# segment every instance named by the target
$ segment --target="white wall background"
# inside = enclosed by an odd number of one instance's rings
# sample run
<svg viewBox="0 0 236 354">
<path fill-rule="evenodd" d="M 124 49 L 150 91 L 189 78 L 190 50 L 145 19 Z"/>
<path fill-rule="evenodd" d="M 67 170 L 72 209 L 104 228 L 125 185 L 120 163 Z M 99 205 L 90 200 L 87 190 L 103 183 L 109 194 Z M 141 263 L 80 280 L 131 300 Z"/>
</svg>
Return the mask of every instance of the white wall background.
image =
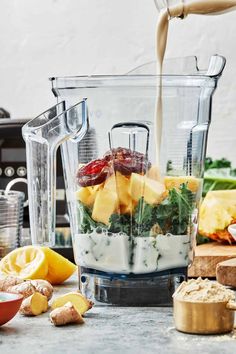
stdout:
<svg viewBox="0 0 236 354">
<path fill-rule="evenodd" d="M 155 31 L 157 15 L 153 0 L 0 0 L 0 106 L 10 111 L 12 118 L 32 117 L 54 104 L 55 100 L 51 92 L 48 77 L 59 75 L 123 73 L 138 65 L 155 59 Z M 173 20 L 170 31 L 170 39 L 167 51 L 167 56 L 199 55 L 202 59 L 202 63 L 207 63 L 209 56 L 216 53 L 224 55 L 227 59 L 227 65 L 223 76 L 219 83 L 219 87 L 214 97 L 214 103 L 211 129 L 209 138 L 208 155 L 215 157 L 227 157 L 232 160 L 236 167 L 236 11 L 225 15 L 208 17 L 198 16 L 190 16 L 185 21 Z"/>
</svg>

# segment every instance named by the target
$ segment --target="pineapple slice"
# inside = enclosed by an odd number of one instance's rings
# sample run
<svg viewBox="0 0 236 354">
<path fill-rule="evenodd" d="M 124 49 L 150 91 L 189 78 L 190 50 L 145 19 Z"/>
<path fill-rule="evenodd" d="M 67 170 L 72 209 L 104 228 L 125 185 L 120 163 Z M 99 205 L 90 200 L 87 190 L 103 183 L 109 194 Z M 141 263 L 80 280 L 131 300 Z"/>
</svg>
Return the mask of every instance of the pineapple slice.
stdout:
<svg viewBox="0 0 236 354">
<path fill-rule="evenodd" d="M 157 181 L 147 178 L 145 180 L 144 199 L 146 203 L 151 204 L 156 204 L 161 203 L 165 196 L 165 192 L 166 190 L 165 185 Z"/>
<path fill-rule="evenodd" d="M 144 197 L 145 202 L 149 204 L 155 204 L 160 203 L 163 199 L 166 190 L 164 184 L 161 183 L 157 181 L 151 179 L 145 176 L 134 173 L 132 173 L 130 183 L 130 194 L 133 200 L 136 202 L 142 197 Z"/>
<path fill-rule="evenodd" d="M 128 177 L 123 176 L 120 172 L 116 172 L 116 174 L 114 174 L 106 180 L 104 187 L 106 189 L 108 189 L 118 194 L 119 199 L 119 203 L 127 207 L 132 206 L 132 201 L 129 194 L 129 184 L 130 182 Z"/>
<path fill-rule="evenodd" d="M 230 236 L 226 228 L 236 219 L 236 190 L 225 190 L 223 191 L 212 191 L 208 192 L 204 200 L 201 205 L 200 209 L 199 222 L 199 233 L 202 235 L 207 236 L 216 240 L 230 240 Z M 219 237 L 216 235 L 219 234 Z"/>
<path fill-rule="evenodd" d="M 76 193 L 76 199 L 81 201 L 84 204 L 88 206 L 92 206 L 93 205 L 98 191 L 102 186 L 102 184 L 100 184 L 98 185 L 86 187 L 81 187 Z"/>
<path fill-rule="evenodd" d="M 187 188 L 193 192 L 193 193 L 197 193 L 199 189 L 200 183 L 201 180 L 195 177 L 191 176 L 165 176 L 164 180 L 164 184 L 165 184 L 167 190 L 173 189 L 174 188 L 179 189 L 180 185 L 184 183 L 187 183 Z"/>
<path fill-rule="evenodd" d="M 96 196 L 93 208 L 92 217 L 95 221 L 101 222 L 107 225 L 109 225 L 109 219 L 112 213 L 113 214 L 116 210 L 117 212 L 118 204 L 118 197 L 116 193 L 108 189 L 104 188 L 103 189 L 99 189 L 96 195 Z"/>
<path fill-rule="evenodd" d="M 145 177 L 141 175 L 136 173 L 132 173 L 131 175 L 130 184 L 130 190 L 129 190 L 132 200 L 135 200 L 133 201 L 138 202 L 140 198 L 144 196 Z"/>
<path fill-rule="evenodd" d="M 91 196 L 90 192 L 88 188 L 89 187 L 83 187 L 79 189 L 76 193 L 76 199 L 80 201 L 84 204 L 89 206 L 91 202 L 90 198 Z"/>
</svg>

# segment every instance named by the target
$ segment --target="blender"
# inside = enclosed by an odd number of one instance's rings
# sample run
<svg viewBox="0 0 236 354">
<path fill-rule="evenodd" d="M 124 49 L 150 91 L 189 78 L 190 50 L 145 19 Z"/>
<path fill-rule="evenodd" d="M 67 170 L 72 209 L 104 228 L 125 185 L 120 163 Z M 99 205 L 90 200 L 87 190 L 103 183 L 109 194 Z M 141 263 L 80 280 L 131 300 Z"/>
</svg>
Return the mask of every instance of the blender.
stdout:
<svg viewBox="0 0 236 354">
<path fill-rule="evenodd" d="M 198 209 L 201 198 L 203 174 L 208 132 L 211 116 L 212 97 L 225 65 L 225 58 L 215 55 L 210 58 L 208 70 L 199 70 L 196 57 L 169 59 L 164 62 L 162 80 L 162 110 L 163 118 L 160 153 L 160 160 L 156 155 L 155 114 L 159 77 L 155 75 L 155 63 L 150 63 L 139 67 L 125 75 L 105 76 L 51 77 L 52 90 L 58 101 L 57 105 L 24 126 L 23 135 L 26 142 L 31 230 L 33 243 L 52 245 L 55 237 L 55 195 L 56 151 L 60 145 L 64 171 L 65 183 L 75 262 L 79 265 L 79 289 L 86 296 L 100 303 L 120 305 L 171 305 L 172 295 L 178 285 L 186 278 L 187 269 L 193 258 L 198 219 Z"/>
</svg>

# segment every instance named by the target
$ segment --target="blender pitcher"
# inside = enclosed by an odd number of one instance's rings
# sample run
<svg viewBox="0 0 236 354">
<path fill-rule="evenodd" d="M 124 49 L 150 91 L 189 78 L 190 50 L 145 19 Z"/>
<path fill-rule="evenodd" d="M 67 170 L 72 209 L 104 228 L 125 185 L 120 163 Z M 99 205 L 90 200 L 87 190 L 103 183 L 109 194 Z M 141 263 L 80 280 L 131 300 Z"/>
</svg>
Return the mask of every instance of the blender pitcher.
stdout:
<svg viewBox="0 0 236 354">
<path fill-rule="evenodd" d="M 196 57 L 166 60 L 163 67 L 162 86 L 162 106 L 163 116 L 161 137 L 160 160 L 156 155 L 155 110 L 160 81 L 155 74 L 155 64 L 151 63 L 137 68 L 125 75 L 51 78 L 53 93 L 67 110 L 53 118 L 51 122 L 56 122 L 56 129 L 51 130 L 51 124 L 48 120 L 39 128 L 32 128 L 39 133 L 32 135 L 31 123 L 23 129 L 27 147 L 27 161 L 31 170 L 34 157 L 44 155 L 45 161 L 37 157 L 32 174 L 27 175 L 33 186 L 37 183 L 38 189 L 32 187 L 31 192 L 33 216 L 30 222 L 41 219 L 41 223 L 34 223 L 41 230 L 47 230 L 52 240 L 55 226 L 55 203 L 52 195 L 55 190 L 55 150 L 61 143 L 61 149 L 75 261 L 79 266 L 79 285 L 81 292 L 94 300 L 106 303 L 124 305 L 168 305 L 172 303 L 172 295 L 179 283 L 185 279 L 188 265 L 192 262 L 197 226 L 199 202 L 201 198 L 203 172 L 208 130 L 211 116 L 212 95 L 225 65 L 225 58 L 216 55 L 211 58 L 208 69 L 204 71 L 198 69 Z M 67 129 L 67 113 L 74 107 L 81 109 L 83 114 L 73 114 L 71 120 L 75 129 Z M 75 105 L 86 96 L 87 109 L 82 109 L 82 104 Z M 31 144 L 31 140 L 37 144 L 35 148 Z M 45 133 L 42 137 L 42 127 Z"/>
</svg>

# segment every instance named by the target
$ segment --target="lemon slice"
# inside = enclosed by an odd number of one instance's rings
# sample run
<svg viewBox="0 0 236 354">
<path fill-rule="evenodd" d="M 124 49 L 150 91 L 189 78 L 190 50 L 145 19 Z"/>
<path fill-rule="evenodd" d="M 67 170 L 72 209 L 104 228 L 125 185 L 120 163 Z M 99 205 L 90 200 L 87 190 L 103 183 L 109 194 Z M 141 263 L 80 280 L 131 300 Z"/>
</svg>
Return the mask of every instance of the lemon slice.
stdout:
<svg viewBox="0 0 236 354">
<path fill-rule="evenodd" d="M 77 268 L 77 266 L 56 252 L 46 247 L 42 247 L 42 251 L 43 251 L 46 257 L 48 264 L 48 272 L 45 278 L 48 281 L 53 285 L 62 283 L 67 279 L 74 273 Z"/>
<path fill-rule="evenodd" d="M 5 256 L 0 262 L 0 272 L 6 275 L 13 275 L 19 277 L 23 279 L 45 279 L 48 272 L 48 264 L 47 259 L 44 253 L 40 247 L 32 246 L 26 246 L 14 250 Z"/>
</svg>

